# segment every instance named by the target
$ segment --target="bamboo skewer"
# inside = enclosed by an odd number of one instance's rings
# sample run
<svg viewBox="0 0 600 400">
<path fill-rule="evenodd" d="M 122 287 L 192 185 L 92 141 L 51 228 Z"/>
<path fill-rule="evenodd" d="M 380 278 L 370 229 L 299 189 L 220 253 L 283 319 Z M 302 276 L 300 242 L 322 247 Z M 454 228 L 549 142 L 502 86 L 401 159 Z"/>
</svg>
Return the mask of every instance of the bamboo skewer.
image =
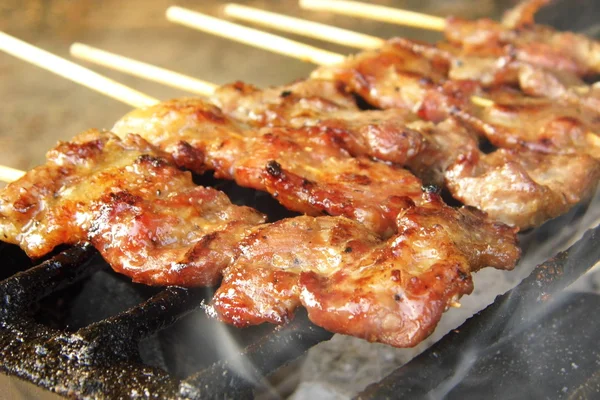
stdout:
<svg viewBox="0 0 600 400">
<path fill-rule="evenodd" d="M 227 16 L 249 22 L 257 23 L 261 25 L 291 33 L 305 36 L 346 46 L 361 49 L 375 49 L 380 47 L 385 43 L 384 39 L 378 37 L 307 20 L 276 13 L 270 12 L 247 6 L 231 3 L 224 5 L 223 11 Z"/>
<path fill-rule="evenodd" d="M 365 3 L 353 1 L 339 0 L 299 0 L 300 7 L 305 9 L 334 12 L 340 14 L 375 20 L 390 23 L 437 31 L 444 31 L 446 26 L 446 19 L 421 13 Z"/>
<path fill-rule="evenodd" d="M 146 79 L 193 93 L 205 96 L 211 95 L 218 86 L 212 83 L 193 78 L 189 76 L 162 68 L 90 46 L 80 43 L 73 43 L 70 48 L 70 52 L 73 57 L 88 61 L 138 77 Z"/>
<path fill-rule="evenodd" d="M 224 8 L 225 14 L 231 17 L 241 19 L 248 22 L 256 23 L 280 30 L 350 47 L 353 47 L 366 50 L 379 48 L 384 45 L 386 41 L 381 38 L 352 31 L 324 24 L 287 16 L 287 15 L 269 12 L 246 6 L 231 3 L 227 3 Z M 494 105 L 493 101 L 485 98 L 474 96 L 472 100 L 474 104 L 483 107 L 489 107 Z M 591 89 L 590 86 L 575 86 L 570 88 L 579 95 L 587 95 Z"/>
<path fill-rule="evenodd" d="M 213 34 L 256 47 L 321 65 L 329 65 L 342 62 L 345 58 L 343 55 L 331 52 L 275 35 L 226 21 L 190 10 L 184 8 L 172 6 L 167 9 L 166 16 L 169 21 L 202 31 Z"/>
<path fill-rule="evenodd" d="M 0 32 L 0 50 L 75 82 L 134 107 L 142 107 L 157 103 L 158 100 L 103 76 L 93 71 L 22 41 L 3 32 Z"/>
<path fill-rule="evenodd" d="M 18 179 L 22 177 L 25 173 L 26 172 L 6 166 L 4 166 L 0 165 L 0 182 L 9 183 Z"/>
<path fill-rule="evenodd" d="M 328 65 L 343 62 L 346 58 L 343 54 L 329 52 L 312 46 L 308 46 L 299 42 L 291 41 L 296 45 L 307 46 L 305 47 L 287 47 L 286 44 L 287 39 L 277 35 L 271 34 L 258 30 L 245 27 L 178 7 L 170 7 L 167 11 L 167 18 L 173 22 L 179 22 L 187 26 L 247 44 L 251 46 L 258 47 L 280 54 L 312 62 L 318 65 Z M 494 106 L 494 101 L 476 96 L 472 96 L 473 103 L 479 106 L 485 107 Z M 319 56 L 322 52 L 326 52 L 329 56 L 325 59 Z M 205 19 L 210 22 L 209 26 L 201 24 Z M 238 34 L 243 34 L 245 32 L 249 34 L 243 37 L 235 36 Z M 271 17 L 279 17 L 279 14 L 271 13 Z M 238 33 L 233 33 L 239 29 Z M 181 22 L 185 19 L 186 23 Z"/>
<path fill-rule="evenodd" d="M 86 68 L 22 41 L 0 31 L 0 50 L 32 64 L 47 70 L 65 78 L 101 93 L 107 96 L 137 108 L 157 104 L 159 100 L 114 81 Z M 6 166 L 0 165 L 0 182 L 9 183 L 22 177 L 26 172 Z"/>
</svg>

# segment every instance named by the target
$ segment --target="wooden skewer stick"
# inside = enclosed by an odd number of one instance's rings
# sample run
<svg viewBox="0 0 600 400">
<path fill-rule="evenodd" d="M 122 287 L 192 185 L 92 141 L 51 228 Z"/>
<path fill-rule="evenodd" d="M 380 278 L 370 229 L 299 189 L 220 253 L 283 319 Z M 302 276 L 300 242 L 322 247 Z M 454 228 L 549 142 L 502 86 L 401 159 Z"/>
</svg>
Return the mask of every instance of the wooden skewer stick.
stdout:
<svg viewBox="0 0 600 400">
<path fill-rule="evenodd" d="M 25 173 L 26 172 L 6 166 L 4 166 L 0 165 L 0 182 L 2 182 L 9 183 L 18 179 L 22 177 Z"/>
<path fill-rule="evenodd" d="M 477 96 L 472 96 L 470 100 L 474 104 L 481 107 L 491 107 L 495 105 L 494 101 L 489 99 Z"/>
<path fill-rule="evenodd" d="M 245 21 L 259 24 L 287 32 L 301 35 L 346 46 L 361 49 L 374 49 L 379 48 L 385 43 L 384 39 L 378 37 L 360 33 L 324 24 L 280 14 L 266 11 L 251 7 L 232 3 L 229 3 L 224 6 L 224 13 L 228 16 Z"/>
<path fill-rule="evenodd" d="M 306 49 L 302 48 L 303 53 L 296 53 L 294 48 L 290 48 L 286 46 L 287 39 L 282 37 L 257 30 L 248 28 L 212 17 L 176 7 L 170 7 L 167 11 L 167 15 L 170 21 L 179 22 L 186 18 L 191 18 L 184 25 L 196 28 L 208 32 L 253 46 L 267 49 L 273 52 L 313 62 L 318 65 L 330 65 L 334 59 L 335 63 L 339 63 L 347 59 L 344 55 L 336 53 L 328 52 L 328 56 L 325 60 L 318 56 L 318 52 L 324 52 L 326 51 L 309 45 L 311 56 L 307 57 Z M 495 105 L 492 100 L 479 97 L 473 95 L 472 100 L 474 104 L 483 107 L 489 107 Z M 206 17 L 210 23 L 209 26 L 201 26 L 202 22 Z M 252 38 L 250 34 L 243 36 L 247 29 L 252 32 Z M 292 42 L 296 45 L 308 46 L 298 42 Z M 238 32 L 233 32 L 238 29 L 243 29 Z M 272 15 L 278 16 L 278 14 L 269 13 Z M 244 37 L 235 36 L 239 34 Z M 228 29 L 233 26 L 232 30 Z M 268 35 L 263 37 L 260 35 Z M 194 19 L 199 16 L 197 20 Z"/>
<path fill-rule="evenodd" d="M 250 28 L 176 6 L 172 6 L 167 9 L 166 15 L 168 20 L 172 22 L 230 39 L 239 42 L 310 62 L 321 65 L 327 65 L 339 63 L 346 58 L 342 55 L 324 50 L 285 38 L 258 30 Z"/>
<path fill-rule="evenodd" d="M 197 79 L 172 71 L 96 48 L 80 43 L 73 43 L 70 48 L 70 52 L 73 57 L 81 59 L 129 74 L 190 92 L 205 96 L 211 95 L 218 86 L 215 84 Z"/>
<path fill-rule="evenodd" d="M 103 76 L 95 72 L 13 37 L 3 32 L 0 32 L 0 50 L 75 82 L 134 107 L 142 107 L 157 103 L 158 100 L 135 90 Z"/>
<path fill-rule="evenodd" d="M 385 40 L 381 38 L 352 31 L 324 24 L 292 17 L 286 15 L 264 11 L 259 9 L 232 3 L 229 3 L 224 6 L 224 13 L 228 16 L 246 21 L 260 24 L 272 28 L 325 41 L 342 45 L 366 50 L 379 48 L 385 44 Z M 491 100 L 475 96 L 472 99 L 474 104 L 483 107 L 488 107 L 494 104 Z M 587 95 L 591 89 L 590 86 L 576 86 L 570 88 L 579 95 Z"/>
<path fill-rule="evenodd" d="M 444 31 L 446 26 L 446 19 L 421 13 L 382 6 L 353 1 L 339 0 L 300 0 L 299 3 L 302 8 L 307 9 L 325 11 L 390 23 L 437 31 Z"/>
</svg>

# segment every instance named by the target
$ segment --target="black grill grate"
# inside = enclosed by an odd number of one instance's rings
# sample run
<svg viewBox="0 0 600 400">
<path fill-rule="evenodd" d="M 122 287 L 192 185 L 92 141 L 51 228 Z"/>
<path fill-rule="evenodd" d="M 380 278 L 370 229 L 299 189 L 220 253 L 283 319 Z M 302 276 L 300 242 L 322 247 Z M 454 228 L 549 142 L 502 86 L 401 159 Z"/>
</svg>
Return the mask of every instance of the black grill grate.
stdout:
<svg viewBox="0 0 600 400">
<path fill-rule="evenodd" d="M 234 398 L 251 397 L 253 389 L 260 387 L 262 378 L 286 363 L 296 358 L 318 342 L 329 339 L 332 334 L 310 324 L 305 317 L 298 318 L 286 326 L 275 330 L 246 348 L 234 358 L 222 360 L 181 382 L 160 369 L 143 365 L 139 357 L 138 346 L 140 340 L 171 324 L 200 305 L 201 301 L 200 291 L 171 287 L 164 289 L 143 303 L 113 317 L 95 323 L 71 333 L 53 329 L 38 323 L 27 313 L 31 304 L 92 274 L 105 266 L 92 247 L 84 246 L 70 249 L 35 267 L 17 274 L 0 283 L 0 295 L 2 299 L 2 310 L 0 316 L 0 340 L 1 370 L 63 395 L 77 397 L 136 398 Z M 245 364 L 243 375 L 236 366 L 241 362 Z"/>
<path fill-rule="evenodd" d="M 236 355 L 220 361 L 181 381 L 161 369 L 144 365 L 139 358 L 138 345 L 141 339 L 171 324 L 200 305 L 201 297 L 198 291 L 174 287 L 166 288 L 142 303 L 113 317 L 95 323 L 71 333 L 45 326 L 32 319 L 27 309 L 31 304 L 92 274 L 104 266 L 94 249 L 88 246 L 72 248 L 33 268 L 16 274 L 0 283 L 2 303 L 0 334 L 1 369 L 7 374 L 14 375 L 66 396 L 122 398 L 251 398 L 255 389 L 261 388 L 264 377 L 302 354 L 317 343 L 330 338 L 332 334 L 312 325 L 303 314 L 289 324 L 265 335 Z M 501 338 L 512 335 L 530 319 L 526 306 L 548 302 L 557 293 L 591 268 L 600 257 L 600 226 L 590 231 L 572 247 L 536 268 L 528 278 L 510 292 L 498 298 L 496 302 L 444 338 L 420 356 L 360 394 L 359 399 L 405 396 L 412 398 L 424 396 L 447 378 L 460 358 L 461 350 L 475 340 L 479 346 L 490 346 Z"/>
</svg>

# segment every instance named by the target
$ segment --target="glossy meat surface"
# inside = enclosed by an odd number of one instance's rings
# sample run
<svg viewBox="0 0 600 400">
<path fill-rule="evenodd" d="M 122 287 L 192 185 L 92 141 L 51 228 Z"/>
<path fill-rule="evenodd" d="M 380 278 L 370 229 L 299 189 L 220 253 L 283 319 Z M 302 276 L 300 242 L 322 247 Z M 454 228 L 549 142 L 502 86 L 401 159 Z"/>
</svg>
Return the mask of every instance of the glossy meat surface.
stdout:
<svg viewBox="0 0 600 400">
<path fill-rule="evenodd" d="M 599 118 L 592 113 L 576 105 L 544 99 L 526 97 L 516 91 L 498 90 L 489 94 L 489 98 L 495 100 L 493 105 L 482 107 L 477 112 L 465 117 L 464 121 L 483 133 L 497 147 L 520 148 L 524 147 L 537 151 L 560 154 L 569 154 L 586 153 L 596 158 L 600 157 L 600 140 L 597 134 L 600 130 Z M 467 114 L 458 113 L 457 117 L 463 117 Z"/>
<path fill-rule="evenodd" d="M 467 209 L 456 210 L 446 206 L 433 194 L 422 206 L 409 208 L 398 216 L 399 233 L 385 241 L 367 232 L 363 226 L 342 218 L 321 217 L 317 218 L 301 217 L 258 228 L 241 243 L 241 255 L 224 273 L 224 279 L 212 302 L 212 310 L 223 320 L 239 327 L 267 322 L 282 324 L 290 319 L 296 307 L 304 306 L 313 322 L 331 331 L 351 335 L 400 347 L 413 346 L 428 336 L 451 303 L 472 290 L 471 272 L 488 265 L 511 269 L 519 255 L 513 231 L 505 226 L 482 222 L 480 215 Z M 490 239 L 495 244 L 490 252 Z"/>
<path fill-rule="evenodd" d="M 363 223 L 379 234 L 387 236 L 395 231 L 395 217 L 407 205 L 407 200 L 420 203 L 422 194 L 421 181 L 408 171 L 365 158 L 354 158 L 340 145 L 334 135 L 326 135 L 317 127 L 244 129 L 225 117 L 215 108 L 200 100 L 172 100 L 149 108 L 133 111 L 116 124 L 114 130 L 119 134 L 143 129 L 144 138 L 172 153 L 180 165 L 192 169 L 186 155 L 180 156 L 178 149 L 187 148 L 200 156 L 196 157 L 205 161 L 199 170 L 212 169 L 217 177 L 235 180 L 239 185 L 269 192 L 282 204 L 292 210 L 311 215 L 329 214 L 345 216 Z"/>
<path fill-rule="evenodd" d="M 61 143 L 48 153 L 46 164 L 32 170 L 19 180 L 8 185 L 0 194 L 0 237 L 5 241 L 18 244 L 32 257 L 41 257 L 60 244 L 73 244 L 89 240 L 116 271 L 146 284 L 194 286 L 216 284 L 220 278 L 220 271 L 231 262 L 234 247 L 247 228 L 264 222 L 264 216 L 250 208 L 232 205 L 224 194 L 214 189 L 199 187 L 193 184 L 190 173 L 178 170 L 168 155 L 158 150 L 139 137 L 132 134 L 121 140 L 113 134 L 91 131 L 76 137 L 73 141 Z"/>
<path fill-rule="evenodd" d="M 298 128 L 313 127 L 313 132 L 332 137 L 337 143 L 354 156 L 366 156 L 403 165 L 422 149 L 424 142 L 420 133 L 407 127 L 407 124 L 418 118 L 413 113 L 399 109 L 360 111 L 352 96 L 345 92 L 345 86 L 339 81 L 328 81 L 316 79 L 310 79 L 285 86 L 261 90 L 251 85 L 239 82 L 219 88 L 213 97 L 213 102 L 222 108 L 223 113 L 232 118 L 256 127 L 273 126 Z"/>
<path fill-rule="evenodd" d="M 466 53 L 496 57 L 510 53 L 518 60 L 551 70 L 560 70 L 569 71 L 581 76 L 588 76 L 600 73 L 600 43 L 585 36 L 569 32 L 559 32 L 549 27 L 534 24 L 534 16 L 538 9 L 549 1 L 531 0 L 523 3 L 507 13 L 502 23 L 487 19 L 481 19 L 473 21 L 456 18 L 447 19 L 445 34 L 447 39 L 452 43 L 459 45 Z"/>
<path fill-rule="evenodd" d="M 524 229 L 537 226 L 549 219 L 565 213 L 574 205 L 592 196 L 600 178 L 600 163 L 593 158 L 584 154 L 566 155 L 546 154 L 523 149 L 517 150 L 499 149 L 489 154 L 473 151 L 449 168 L 446 174 L 446 183 L 453 196 L 463 202 L 485 211 L 492 218 Z"/>
<path fill-rule="evenodd" d="M 447 82 L 448 67 L 447 60 L 440 58 L 427 58 L 411 49 L 404 39 L 392 39 L 379 49 L 360 53 L 349 57 L 344 63 L 319 68 L 312 73 L 311 78 L 341 81 L 347 85 L 348 89 L 364 98 L 369 104 L 382 109 L 395 108 L 412 111 L 425 120 L 442 121 L 454 107 L 470 107 L 469 97 L 479 86 L 473 82 Z"/>
</svg>

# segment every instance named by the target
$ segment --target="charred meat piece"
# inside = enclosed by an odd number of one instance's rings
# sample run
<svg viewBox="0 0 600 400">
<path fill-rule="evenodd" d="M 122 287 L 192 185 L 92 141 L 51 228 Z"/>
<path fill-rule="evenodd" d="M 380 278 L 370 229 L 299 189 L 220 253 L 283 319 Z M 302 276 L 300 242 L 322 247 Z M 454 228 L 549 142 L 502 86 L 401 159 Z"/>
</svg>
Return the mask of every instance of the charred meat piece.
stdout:
<svg viewBox="0 0 600 400">
<path fill-rule="evenodd" d="M 530 0 L 523 3 L 507 13 L 501 23 L 488 19 L 482 19 L 473 21 L 456 18 L 447 19 L 445 34 L 448 41 L 461 47 L 465 53 L 482 56 L 500 57 L 508 53 L 512 54 L 516 60 L 552 70 L 558 70 L 569 71 L 580 76 L 590 76 L 600 73 L 600 43 L 581 35 L 570 32 L 559 32 L 549 27 L 534 24 L 534 16 L 538 9 L 546 4 L 549 0 Z"/>
<path fill-rule="evenodd" d="M 399 109 L 360 111 L 351 95 L 346 93 L 341 82 L 310 79 L 285 86 L 261 90 L 250 85 L 239 82 L 219 88 L 212 99 L 214 103 L 221 107 L 224 114 L 236 120 L 258 127 L 269 126 L 273 127 L 282 126 L 295 128 L 314 127 L 313 132 L 332 137 L 353 156 L 365 156 L 404 165 L 422 149 L 425 143 L 422 136 L 418 131 L 408 128 L 407 124 L 417 119 L 416 115 L 408 111 Z"/>
<path fill-rule="evenodd" d="M 115 125 L 114 130 L 119 134 L 141 131 L 147 140 L 174 154 L 175 159 L 181 166 L 193 169 L 187 154 L 191 152 L 199 154 L 194 160 L 203 158 L 204 162 L 200 169 L 213 169 L 217 177 L 235 180 L 239 185 L 269 192 L 285 206 L 292 210 L 311 215 L 327 214 L 344 216 L 357 220 L 381 235 L 388 236 L 395 232 L 395 216 L 406 207 L 407 200 L 420 204 L 422 195 L 422 182 L 409 171 L 365 158 L 353 158 L 339 143 L 335 135 L 323 135 L 318 127 L 245 129 L 236 125 L 215 108 L 200 100 L 187 99 L 167 102 L 147 108 L 133 111 Z M 179 149 L 190 149 L 183 153 Z"/>
<path fill-rule="evenodd" d="M 214 189 L 194 186 L 189 172 L 180 171 L 169 156 L 135 135 L 126 136 L 122 140 L 113 134 L 90 131 L 76 137 L 73 141 L 61 143 L 47 154 L 47 163 L 30 171 L 22 178 L 8 185 L 0 194 L 0 237 L 4 241 L 20 245 L 31 257 L 43 256 L 59 245 L 90 241 L 115 270 L 130 277 L 135 281 L 148 284 L 192 286 L 217 284 L 221 270 L 232 261 L 235 246 L 247 228 L 264 222 L 264 217 L 254 209 L 233 205 L 224 194 Z"/>
<path fill-rule="evenodd" d="M 304 125 L 305 121 L 318 118 L 323 115 L 327 115 L 333 112 L 347 110 L 357 111 L 359 110 L 352 95 L 345 91 L 345 87 L 341 81 L 335 81 L 311 79 L 296 82 L 285 86 L 260 89 L 252 85 L 238 81 L 218 88 L 210 100 L 219 107 L 225 115 L 238 121 L 242 121 L 254 126 L 279 126 L 283 125 L 298 126 Z"/>
<path fill-rule="evenodd" d="M 595 115 L 580 107 L 544 99 L 524 97 L 521 93 L 509 90 L 498 90 L 489 92 L 489 98 L 494 100 L 494 104 L 481 108 L 474 114 L 458 113 L 454 114 L 479 131 L 488 138 L 490 142 L 499 147 L 510 148 L 527 148 L 537 151 L 559 154 L 571 154 L 586 153 L 596 158 L 600 158 L 600 140 L 596 132 L 600 132 L 600 125 Z"/>
<path fill-rule="evenodd" d="M 446 173 L 446 183 L 453 196 L 465 203 L 486 211 L 490 217 L 511 225 L 527 228 L 537 226 L 547 220 L 565 213 L 574 205 L 589 198 L 595 191 L 600 175 L 600 162 L 585 154 L 564 155 L 540 153 L 524 149 L 518 150 L 499 149 L 489 154 L 473 151 L 448 169 Z"/>
<path fill-rule="evenodd" d="M 312 79 L 324 79 L 344 82 L 349 90 L 361 96 L 371 105 L 382 109 L 395 108 L 412 111 L 425 120 L 440 121 L 446 118 L 454 108 L 470 109 L 470 96 L 477 91 L 479 84 L 470 81 L 456 82 L 447 80 L 448 70 L 447 60 L 441 57 L 427 58 L 408 47 L 403 39 L 392 39 L 379 49 L 364 52 L 348 57 L 346 61 L 338 65 L 320 67 L 311 74 Z"/>
<path fill-rule="evenodd" d="M 334 332 L 351 335 L 400 347 L 414 346 L 430 334 L 449 305 L 472 290 L 471 272 L 488 265 L 509 269 L 519 256 L 514 237 L 514 231 L 501 224 L 481 223 L 481 215 L 467 209 L 456 210 L 444 205 L 433 193 L 422 207 L 411 207 L 398 216 L 399 233 L 385 241 L 369 233 L 360 224 L 341 218 L 322 217 L 318 218 L 302 217 L 257 228 L 241 243 L 241 255 L 224 273 L 224 279 L 212 302 L 211 309 L 223 320 L 240 327 L 267 322 L 281 324 L 291 318 L 296 307 L 303 305 L 314 323 Z M 495 251 L 489 251 L 490 243 L 494 243 Z"/>
</svg>

